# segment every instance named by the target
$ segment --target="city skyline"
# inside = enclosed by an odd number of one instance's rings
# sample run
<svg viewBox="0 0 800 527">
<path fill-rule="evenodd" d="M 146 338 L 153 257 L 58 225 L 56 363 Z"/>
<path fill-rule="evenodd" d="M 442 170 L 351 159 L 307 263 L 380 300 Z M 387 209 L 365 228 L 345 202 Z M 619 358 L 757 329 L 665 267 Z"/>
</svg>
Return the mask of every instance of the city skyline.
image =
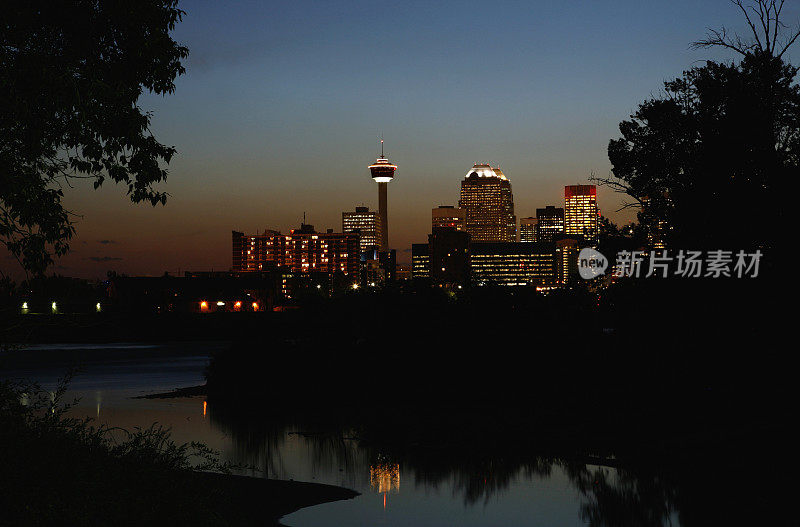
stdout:
<svg viewBox="0 0 800 527">
<path fill-rule="evenodd" d="M 74 239 L 78 244 L 64 257 L 57 260 L 50 270 L 51 273 L 68 275 L 78 278 L 103 278 L 107 271 L 136 275 L 157 276 L 167 272 L 180 274 L 187 271 L 212 270 L 227 270 L 236 266 L 231 267 L 229 246 L 230 242 L 230 226 L 223 229 L 226 234 L 224 244 L 227 250 L 216 246 L 205 247 L 206 251 L 217 254 L 224 254 L 224 258 L 205 266 L 188 264 L 173 268 L 158 268 L 156 263 L 152 271 L 128 271 L 124 263 L 125 259 L 114 256 L 84 256 L 94 249 L 100 248 L 102 252 L 113 253 L 120 241 L 110 238 L 91 240 L 81 239 L 80 230 Z M 239 228 L 239 223 L 234 222 L 234 230 L 258 234 L 269 231 L 289 233 L 299 225 L 304 223 L 313 224 L 321 232 L 331 229 L 338 233 L 344 232 L 342 221 L 342 211 L 339 212 L 339 222 L 320 224 L 314 223 L 307 211 L 297 212 L 301 220 L 284 226 L 277 226 L 266 217 L 261 227 L 246 229 Z M 431 228 L 429 219 L 427 225 L 428 232 L 413 233 L 407 246 L 396 246 L 390 242 L 389 248 L 397 250 L 399 264 L 411 266 L 411 247 L 416 240 L 430 233 Z M 71 270 L 81 267 L 71 267 L 63 263 L 86 264 L 87 260 L 95 264 L 96 271 L 90 270 L 90 266 L 76 272 Z M 139 207 L 137 208 L 151 214 L 155 211 L 168 212 L 168 207 L 154 209 Z M 565 185 L 560 185 L 560 201 L 555 201 L 556 205 L 563 206 Z M 457 192 L 463 176 L 454 179 L 453 186 Z M 491 166 L 487 163 L 476 163 L 467 175 L 477 166 Z M 146 261 L 149 254 L 140 253 L 140 259 Z M 505 177 L 499 166 L 492 168 Z M 365 205 L 355 205 L 353 209 L 363 209 Z M 153 251 L 149 256 L 164 256 Z M 456 197 L 453 201 L 457 205 L 460 198 Z M 519 229 L 520 217 L 515 220 Z M 364 179 L 373 179 L 369 173 Z M 545 206 L 551 206 L 554 202 L 548 202 Z M 133 206 L 131 211 L 136 212 L 137 207 Z M 628 214 L 628 220 L 633 219 L 632 215 Z M 104 192 L 102 186 L 97 192 Z M 378 160 L 384 155 L 379 153 Z M 365 180 L 365 186 L 371 182 Z M 168 257 L 171 251 L 166 250 Z M 370 203 L 364 200 L 360 203 Z M 9 275 L 14 276 L 13 270 Z M 133 267 L 134 270 L 142 267 Z M 380 140 L 381 146 L 384 140 Z"/>
<path fill-rule="evenodd" d="M 338 228 L 341 212 L 362 204 L 379 208 L 366 166 L 379 154 L 377 139 L 382 132 L 387 140 L 387 153 L 400 168 L 401 179 L 392 183 L 391 236 L 400 262 L 407 263 L 411 244 L 427 232 L 431 206 L 457 203 L 458 191 L 451 183 L 470 164 L 484 160 L 500 166 L 513 179 L 517 218 L 534 216 L 536 208 L 559 203 L 564 185 L 586 182 L 592 172 L 605 177 L 610 167 L 606 151 L 609 140 L 619 135 L 617 125 L 650 93 L 659 91 L 662 81 L 707 58 L 728 58 L 724 51 L 690 51 L 687 44 L 705 31 L 709 19 L 742 30 L 737 14 L 713 3 L 697 6 L 686 1 L 643 7 L 632 1 L 609 6 L 471 5 L 449 10 L 435 6 L 384 7 L 382 13 L 394 21 L 388 30 L 393 38 L 375 42 L 375 9 L 356 2 L 337 7 L 293 5 L 225 7 L 199 2 L 185 2 L 186 19 L 176 27 L 175 39 L 191 48 L 186 74 L 177 80 L 175 96 L 143 95 L 141 106 L 155 113 L 151 128 L 161 140 L 179 150 L 169 166 L 170 177 L 160 188 L 170 194 L 166 207 L 120 204 L 126 189 L 107 185 L 93 193 L 87 180 L 65 189 L 65 205 L 78 215 L 71 253 L 57 261 L 47 272 L 90 278 L 102 277 L 110 269 L 131 274 L 158 274 L 168 271 L 227 268 L 229 228 L 250 232 L 271 228 L 286 232 L 299 224 L 304 212 L 317 228 Z M 617 213 L 623 198 L 602 187 L 597 189 L 604 215 L 621 224 L 633 218 L 633 212 Z M 463 29 L 478 20 L 495 36 L 485 45 L 464 44 Z M 9 254 L 1 254 L 3 268 L 19 279 L 23 274 Z M 559 33 L 567 20 L 572 28 L 565 34 Z M 789 19 L 798 13 L 795 7 L 787 7 Z M 662 19 L 677 21 L 665 28 Z M 416 199 L 422 192 L 429 200 Z"/>
<path fill-rule="evenodd" d="M 785 345 L 792 313 L 775 300 L 791 281 L 787 233 L 796 203 L 786 190 L 800 170 L 800 0 L 442 2 L 137 0 L 26 1 L 6 8 L 0 36 L 0 284 L 0 468 L 1 525 L 379 525 L 650 526 L 783 525 L 792 522 L 796 472 L 791 416 L 800 393 Z M 764 464 L 742 452 L 771 455 Z"/>
</svg>

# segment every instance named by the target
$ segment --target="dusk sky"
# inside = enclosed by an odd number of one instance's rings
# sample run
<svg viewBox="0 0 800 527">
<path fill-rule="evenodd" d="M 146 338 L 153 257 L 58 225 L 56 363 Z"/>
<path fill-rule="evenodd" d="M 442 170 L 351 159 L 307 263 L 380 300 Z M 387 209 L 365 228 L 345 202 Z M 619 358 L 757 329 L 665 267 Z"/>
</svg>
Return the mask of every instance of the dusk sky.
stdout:
<svg viewBox="0 0 800 527">
<path fill-rule="evenodd" d="M 399 262 L 408 262 L 411 243 L 425 241 L 430 229 L 430 209 L 441 204 L 457 205 L 460 182 L 473 163 L 484 161 L 500 166 L 512 183 L 517 218 L 535 215 L 535 207 L 563 204 L 563 185 L 587 182 L 592 172 L 606 176 L 610 170 L 606 149 L 609 140 L 618 136 L 617 124 L 669 79 L 702 60 L 731 58 L 714 50 L 691 51 L 688 43 L 704 36 L 706 28 L 725 25 L 742 33 L 741 14 L 726 0 L 692 1 L 577 1 L 569 2 L 254 2 L 183 1 L 186 16 L 173 35 L 190 49 L 186 74 L 178 79 L 176 93 L 168 97 L 144 96 L 140 104 L 154 112 L 152 131 L 161 142 L 178 148 L 164 189 L 171 194 L 166 206 L 131 205 L 121 188 L 108 183 L 95 193 L 89 184 L 67 191 L 66 205 L 80 215 L 71 253 L 50 270 L 60 274 L 92 278 L 104 276 L 107 271 L 154 275 L 187 270 L 227 270 L 231 265 L 231 229 L 253 232 L 271 228 L 287 232 L 306 219 L 318 229 L 341 229 L 341 212 L 362 204 L 377 208 L 377 189 L 366 170 L 378 151 L 378 136 L 383 133 L 388 157 L 400 167 L 389 189 L 390 246 L 397 249 Z M 629 221 L 634 215 L 617 213 L 621 197 L 600 188 L 599 207 L 616 222 Z M 788 24 L 798 20 L 798 6 L 791 5 L 783 13 Z M 7 256 L 3 268 L 16 266 Z"/>
</svg>

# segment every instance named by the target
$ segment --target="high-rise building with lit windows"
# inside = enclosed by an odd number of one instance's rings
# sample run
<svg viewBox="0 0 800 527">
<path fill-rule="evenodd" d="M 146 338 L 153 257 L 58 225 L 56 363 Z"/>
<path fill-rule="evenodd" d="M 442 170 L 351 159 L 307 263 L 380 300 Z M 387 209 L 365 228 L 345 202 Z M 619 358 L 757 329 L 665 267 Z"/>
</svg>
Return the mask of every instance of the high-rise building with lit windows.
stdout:
<svg viewBox="0 0 800 527">
<path fill-rule="evenodd" d="M 556 283 L 560 286 L 569 286 L 579 281 L 578 268 L 578 257 L 580 249 L 580 240 L 566 237 L 555 242 L 555 271 Z"/>
<path fill-rule="evenodd" d="M 414 243 L 412 246 L 411 278 L 417 280 L 430 278 L 430 266 L 429 243 Z"/>
<path fill-rule="evenodd" d="M 438 229 L 445 228 L 451 228 L 457 231 L 466 231 L 466 210 L 450 206 L 440 206 L 432 210 L 432 232 Z"/>
<path fill-rule="evenodd" d="M 598 228 L 599 218 L 595 185 L 571 185 L 565 187 L 564 230 L 566 235 L 580 235 L 584 243 L 594 245 L 598 244 Z"/>
<path fill-rule="evenodd" d="M 559 207 L 551 206 L 547 206 L 544 208 L 536 208 L 536 215 L 535 236 L 538 243 L 553 243 L 564 231 L 564 209 Z"/>
<path fill-rule="evenodd" d="M 280 235 L 279 231 L 270 230 L 266 230 L 260 234 L 249 235 L 236 231 L 232 231 L 233 260 L 232 265 L 232 271 L 265 271 L 275 267 L 277 261 L 274 244 L 276 236 Z"/>
<path fill-rule="evenodd" d="M 533 217 L 529 217 L 527 218 L 521 218 L 519 231 L 520 233 L 520 242 L 529 243 L 534 243 L 537 241 L 536 234 L 536 227 L 538 222 L 537 218 Z"/>
<path fill-rule="evenodd" d="M 378 248 L 381 242 L 381 222 L 379 213 L 376 211 L 370 211 L 368 207 L 360 206 L 355 208 L 354 212 L 347 211 L 342 213 L 342 233 L 358 233 L 360 238 L 360 252 L 363 253 Z"/>
<path fill-rule="evenodd" d="M 494 168 L 486 164 L 475 164 L 468 172 L 461 184 L 461 193 L 458 207 L 465 210 L 466 218 L 466 230 L 470 235 L 473 242 L 516 242 L 516 218 L 514 213 L 513 196 L 510 182 L 499 168 Z"/>
<path fill-rule="evenodd" d="M 359 269 L 359 236 L 355 233 L 334 233 L 331 228 L 325 233 L 317 233 L 311 225 L 303 224 L 300 229 L 294 229 L 287 235 L 274 231 L 267 231 L 263 234 L 251 235 L 233 231 L 233 271 L 255 271 L 278 267 L 285 268 L 294 273 L 340 273 L 357 276 Z"/>
</svg>

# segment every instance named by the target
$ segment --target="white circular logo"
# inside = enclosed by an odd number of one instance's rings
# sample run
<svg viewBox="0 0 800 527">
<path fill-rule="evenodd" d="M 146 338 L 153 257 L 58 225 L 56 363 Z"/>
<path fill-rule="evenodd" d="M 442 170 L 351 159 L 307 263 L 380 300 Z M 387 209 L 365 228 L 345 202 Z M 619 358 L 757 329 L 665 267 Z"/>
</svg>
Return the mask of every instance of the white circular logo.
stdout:
<svg viewBox="0 0 800 527">
<path fill-rule="evenodd" d="M 608 267 L 608 259 L 601 253 L 591 248 L 583 248 L 578 255 L 578 268 L 580 276 L 584 279 L 588 280 L 596 277 L 604 273 Z"/>
</svg>

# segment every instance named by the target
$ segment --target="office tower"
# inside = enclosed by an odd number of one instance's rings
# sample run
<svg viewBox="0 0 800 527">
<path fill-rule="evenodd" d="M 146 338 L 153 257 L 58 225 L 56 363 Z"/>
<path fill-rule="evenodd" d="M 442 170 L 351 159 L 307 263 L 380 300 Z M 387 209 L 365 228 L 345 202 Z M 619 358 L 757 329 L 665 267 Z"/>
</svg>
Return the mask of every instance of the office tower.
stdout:
<svg viewBox="0 0 800 527">
<path fill-rule="evenodd" d="M 342 213 L 342 233 L 358 233 L 360 237 L 360 252 L 363 253 L 380 246 L 381 240 L 381 222 L 379 213 L 375 211 L 370 211 L 368 207 L 359 206 L 355 208 L 354 212 L 347 211 Z"/>
<path fill-rule="evenodd" d="M 396 249 L 390 250 L 379 253 L 379 265 L 383 275 L 383 282 L 394 283 L 397 279 Z"/>
<path fill-rule="evenodd" d="M 412 245 L 411 279 L 426 279 L 430 278 L 430 270 L 429 247 L 429 243 L 417 243 Z"/>
<path fill-rule="evenodd" d="M 438 229 L 445 228 L 451 228 L 457 231 L 466 231 L 466 210 L 450 206 L 440 206 L 432 210 L 432 232 Z"/>
<path fill-rule="evenodd" d="M 565 187 L 564 231 L 566 235 L 580 235 L 584 243 L 594 245 L 598 244 L 598 212 L 595 185 L 571 185 Z"/>
<path fill-rule="evenodd" d="M 281 267 L 295 273 L 311 273 L 315 272 L 332 274 L 336 273 L 357 276 L 359 267 L 359 236 L 354 233 L 334 233 L 331 228 L 325 233 L 317 233 L 312 225 L 302 224 L 300 229 L 293 229 L 287 236 L 275 231 L 267 231 L 259 235 L 247 235 L 233 230 L 233 271 L 258 271 L 270 268 Z"/>
<path fill-rule="evenodd" d="M 451 287 L 467 285 L 469 278 L 469 249 L 470 235 L 464 231 L 460 231 L 450 228 L 435 229 L 429 237 L 429 265 L 431 282 L 435 285 Z"/>
<path fill-rule="evenodd" d="M 555 280 L 555 264 L 552 246 L 548 244 L 512 242 L 505 243 L 470 243 L 470 266 L 472 285 L 537 286 L 551 286 Z"/>
<path fill-rule="evenodd" d="M 580 250 L 580 244 L 578 239 L 572 238 L 563 238 L 555 242 L 556 284 L 563 286 L 568 286 L 580 280 L 578 272 L 578 257 Z"/>
<path fill-rule="evenodd" d="M 548 206 L 544 208 L 537 208 L 536 213 L 537 222 L 535 228 L 535 234 L 537 242 L 542 243 L 551 243 L 564 233 L 564 209 L 552 206 Z"/>
<path fill-rule="evenodd" d="M 383 139 L 381 139 L 381 154 L 374 164 L 370 165 L 369 167 L 373 180 L 378 183 L 379 193 L 379 212 L 381 224 L 380 227 L 380 250 L 384 251 L 388 250 L 388 218 L 387 189 L 388 183 L 393 180 L 394 174 L 397 169 L 396 165 L 390 163 L 388 159 L 384 156 L 383 145 Z"/>
<path fill-rule="evenodd" d="M 529 217 L 520 219 L 520 242 L 529 243 L 533 243 L 537 242 L 536 235 L 537 218 L 533 217 Z"/>
<path fill-rule="evenodd" d="M 499 168 L 494 168 L 485 164 L 475 164 L 461 183 L 461 198 L 458 206 L 466 211 L 466 230 L 471 236 L 472 242 L 509 242 L 516 241 L 516 219 L 514 212 L 512 189 L 509 181 Z"/>
</svg>

